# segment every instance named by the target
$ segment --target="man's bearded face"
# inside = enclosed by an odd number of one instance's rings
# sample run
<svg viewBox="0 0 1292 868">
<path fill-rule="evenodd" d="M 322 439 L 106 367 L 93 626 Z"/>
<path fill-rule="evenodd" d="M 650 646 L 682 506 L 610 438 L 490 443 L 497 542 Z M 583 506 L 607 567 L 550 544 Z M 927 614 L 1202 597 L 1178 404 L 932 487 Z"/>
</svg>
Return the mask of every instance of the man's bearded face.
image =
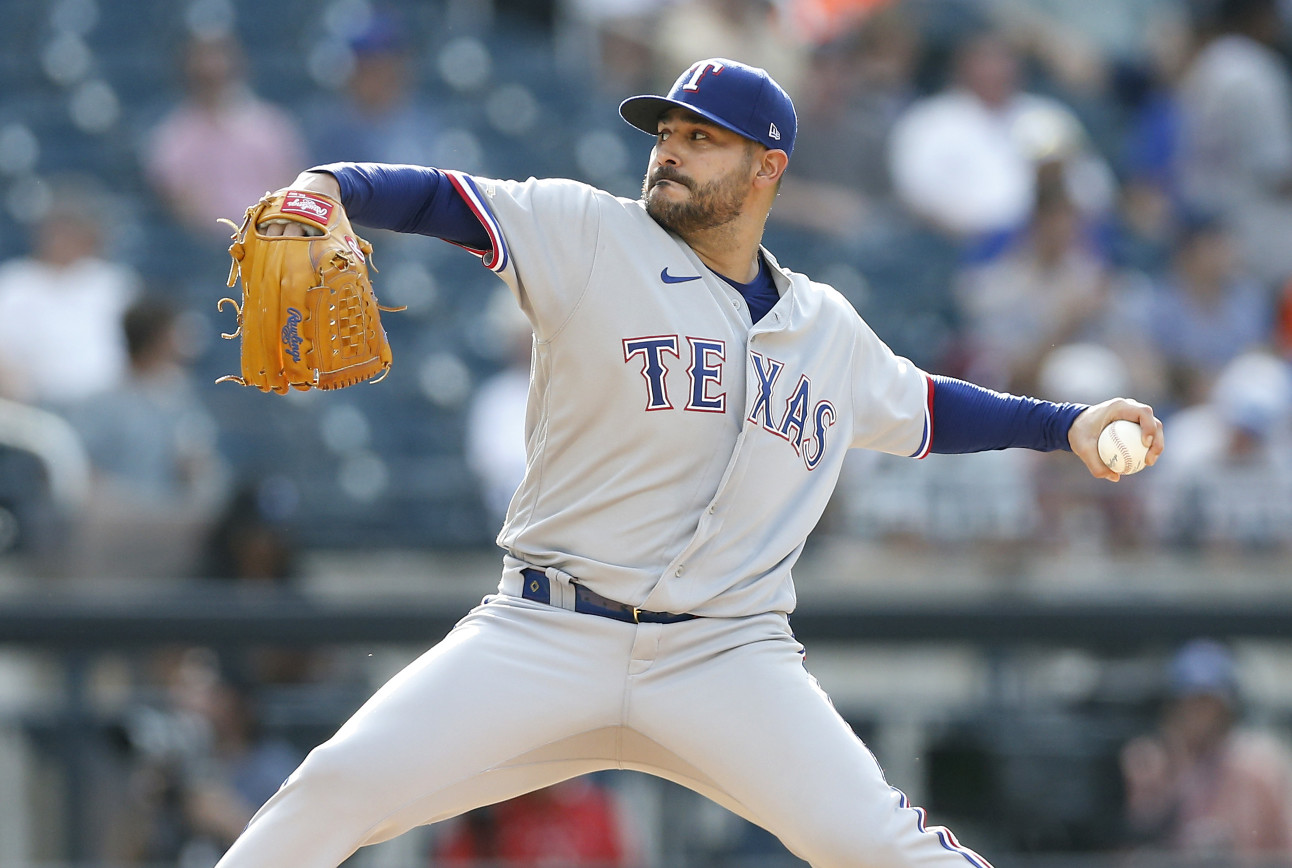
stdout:
<svg viewBox="0 0 1292 868">
<path fill-rule="evenodd" d="M 683 237 L 729 223 L 741 213 L 749 188 L 749 173 L 752 167 L 753 154 L 747 151 L 745 161 L 735 169 L 706 183 L 699 184 L 670 165 L 655 166 L 644 179 L 642 193 L 648 214 L 663 227 Z M 690 191 L 689 195 L 681 196 L 666 190 L 669 185 L 657 186 L 660 181 L 669 181 L 682 186 Z"/>
</svg>

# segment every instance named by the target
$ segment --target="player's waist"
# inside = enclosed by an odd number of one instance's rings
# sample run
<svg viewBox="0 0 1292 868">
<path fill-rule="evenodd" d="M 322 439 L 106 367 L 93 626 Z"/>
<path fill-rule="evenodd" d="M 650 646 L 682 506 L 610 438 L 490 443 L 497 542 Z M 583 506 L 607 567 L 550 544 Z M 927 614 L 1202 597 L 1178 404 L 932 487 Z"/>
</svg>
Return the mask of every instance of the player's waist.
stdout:
<svg viewBox="0 0 1292 868">
<path fill-rule="evenodd" d="M 595 615 L 629 623 L 673 623 L 695 619 L 698 615 L 648 611 L 604 597 L 572 578 L 558 572 L 550 577 L 547 571 L 529 567 L 519 570 L 519 588 L 507 588 L 508 583 L 504 576 L 504 591 L 515 594 L 525 599 L 562 608 L 579 613 Z"/>
</svg>

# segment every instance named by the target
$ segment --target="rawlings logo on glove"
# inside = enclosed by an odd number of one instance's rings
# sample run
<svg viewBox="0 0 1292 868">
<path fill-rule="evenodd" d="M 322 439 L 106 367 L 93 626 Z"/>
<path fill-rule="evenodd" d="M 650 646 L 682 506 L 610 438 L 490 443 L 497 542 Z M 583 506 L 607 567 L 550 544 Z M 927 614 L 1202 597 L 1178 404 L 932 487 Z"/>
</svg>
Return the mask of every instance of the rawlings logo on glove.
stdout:
<svg viewBox="0 0 1292 868">
<path fill-rule="evenodd" d="M 333 203 L 327 199 L 296 191 L 289 191 L 280 206 L 283 213 L 301 216 L 325 228 L 327 227 L 333 207 Z"/>
<path fill-rule="evenodd" d="M 287 308 L 287 321 L 282 330 L 282 340 L 287 347 L 287 351 L 294 361 L 300 362 L 300 347 L 303 340 L 298 329 L 303 318 L 300 311 L 295 308 Z"/>
<path fill-rule="evenodd" d="M 241 338 L 241 374 L 222 377 L 216 382 L 228 381 L 282 394 L 289 389 L 336 389 L 374 378 L 385 377 L 393 357 L 378 313 L 404 309 L 380 306 L 377 301 L 368 275 L 372 246 L 355 234 L 341 205 L 323 194 L 284 189 L 267 195 L 248 209 L 240 226 L 225 220 L 233 229 L 228 287 L 242 279 L 242 302 L 226 297 L 218 301 L 217 310 L 231 303 L 237 312 L 237 329 L 223 338 Z M 281 222 L 298 223 L 305 227 L 306 235 L 267 236 L 259 230 L 262 225 Z"/>
</svg>

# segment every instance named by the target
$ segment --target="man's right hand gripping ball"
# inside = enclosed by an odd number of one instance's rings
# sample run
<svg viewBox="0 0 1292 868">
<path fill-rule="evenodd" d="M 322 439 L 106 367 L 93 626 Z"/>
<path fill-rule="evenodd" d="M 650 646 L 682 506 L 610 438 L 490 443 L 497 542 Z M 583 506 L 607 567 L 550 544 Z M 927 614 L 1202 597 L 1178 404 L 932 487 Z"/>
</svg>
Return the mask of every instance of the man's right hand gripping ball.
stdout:
<svg viewBox="0 0 1292 868">
<path fill-rule="evenodd" d="M 318 192 L 284 189 L 268 194 L 247 209 L 241 226 L 225 221 L 234 228 L 230 250 L 232 262 L 227 286 L 242 280 L 242 304 L 229 297 L 219 300 L 218 310 L 231 303 L 237 312 L 237 329 L 226 339 L 241 338 L 241 374 L 221 377 L 217 382 L 229 381 L 283 394 L 290 388 L 338 389 L 388 373 L 393 358 L 378 312 L 401 309 L 378 305 L 369 276 L 371 245 L 355 233 L 339 201 Z"/>
</svg>

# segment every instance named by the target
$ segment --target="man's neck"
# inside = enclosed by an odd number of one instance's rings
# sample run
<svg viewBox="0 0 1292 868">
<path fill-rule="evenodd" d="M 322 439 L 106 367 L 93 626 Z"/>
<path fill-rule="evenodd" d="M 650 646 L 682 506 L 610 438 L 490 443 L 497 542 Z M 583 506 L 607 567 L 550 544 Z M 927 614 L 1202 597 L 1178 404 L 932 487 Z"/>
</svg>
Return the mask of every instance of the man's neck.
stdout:
<svg viewBox="0 0 1292 868">
<path fill-rule="evenodd" d="M 740 283 L 748 283 L 756 278 L 758 271 L 758 255 L 761 239 L 761 232 L 741 231 L 739 227 L 727 225 L 695 234 L 684 239 L 707 267 L 718 274 Z"/>
</svg>

